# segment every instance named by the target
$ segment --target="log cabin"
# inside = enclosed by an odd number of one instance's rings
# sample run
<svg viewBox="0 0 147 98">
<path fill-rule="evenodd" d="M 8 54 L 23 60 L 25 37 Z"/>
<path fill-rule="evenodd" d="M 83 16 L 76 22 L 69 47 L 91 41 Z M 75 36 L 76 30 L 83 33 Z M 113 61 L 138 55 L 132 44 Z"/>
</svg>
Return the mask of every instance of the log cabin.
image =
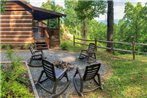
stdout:
<svg viewBox="0 0 147 98">
<path fill-rule="evenodd" d="M 24 44 L 34 44 L 35 48 L 39 50 L 40 49 L 46 49 L 55 47 L 59 47 L 60 43 L 60 17 L 67 16 L 64 14 L 60 13 L 49 10 L 47 10 L 37 7 L 33 6 L 30 4 L 22 0 L 16 0 L 18 1 L 12 0 L 7 0 L 5 5 L 4 8 L 5 11 L 0 15 L 0 34 L 1 44 L 9 44 L 13 45 Z M 45 20 L 55 20 L 57 21 L 57 25 L 55 27 L 51 27 L 50 24 L 50 22 L 48 22 L 48 26 L 44 23 L 42 22 Z"/>
</svg>

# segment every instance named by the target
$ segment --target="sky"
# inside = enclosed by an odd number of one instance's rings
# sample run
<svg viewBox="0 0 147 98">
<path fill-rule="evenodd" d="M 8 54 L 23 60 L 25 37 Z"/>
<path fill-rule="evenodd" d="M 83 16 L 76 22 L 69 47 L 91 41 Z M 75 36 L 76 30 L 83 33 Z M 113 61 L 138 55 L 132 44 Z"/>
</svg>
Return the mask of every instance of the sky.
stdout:
<svg viewBox="0 0 147 98">
<path fill-rule="evenodd" d="M 124 11 L 125 3 L 126 2 L 128 1 L 133 3 L 134 5 L 138 2 L 142 2 L 140 3 L 145 4 L 146 1 L 147 3 L 147 0 L 114 0 L 114 19 L 117 20 L 122 19 L 124 15 Z M 48 0 L 37 0 L 39 1 L 35 0 L 30 0 L 30 3 L 34 6 L 40 7 L 42 4 L 42 2 L 46 2 Z M 100 15 L 100 17 L 98 18 L 96 18 L 96 20 L 101 21 L 102 20 L 106 20 L 107 18 L 106 14 L 104 15 Z M 64 0 L 55 0 L 55 3 L 64 7 Z"/>
</svg>

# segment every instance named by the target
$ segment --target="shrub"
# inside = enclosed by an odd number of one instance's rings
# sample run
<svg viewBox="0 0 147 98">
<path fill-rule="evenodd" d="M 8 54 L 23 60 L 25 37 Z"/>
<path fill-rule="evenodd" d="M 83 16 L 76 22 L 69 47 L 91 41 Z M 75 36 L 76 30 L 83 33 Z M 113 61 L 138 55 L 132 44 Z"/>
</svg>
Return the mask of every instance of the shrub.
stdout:
<svg viewBox="0 0 147 98">
<path fill-rule="evenodd" d="M 13 56 L 13 51 L 10 49 L 9 48 L 7 52 L 7 56 L 11 61 L 13 63 L 9 64 L 6 64 L 2 66 L 1 64 L 0 68 L 1 66 L 0 72 L 1 76 L 0 83 L 1 85 L 0 98 L 20 98 L 18 97 L 23 98 L 33 98 L 33 94 L 31 93 L 30 92 L 28 88 L 30 84 L 27 74 L 28 74 L 26 69 L 22 62 L 21 62 L 19 58 Z"/>
<path fill-rule="evenodd" d="M 60 47 L 62 48 L 60 49 L 67 50 L 68 46 L 68 42 L 63 42 L 64 43 L 61 43 Z"/>
</svg>

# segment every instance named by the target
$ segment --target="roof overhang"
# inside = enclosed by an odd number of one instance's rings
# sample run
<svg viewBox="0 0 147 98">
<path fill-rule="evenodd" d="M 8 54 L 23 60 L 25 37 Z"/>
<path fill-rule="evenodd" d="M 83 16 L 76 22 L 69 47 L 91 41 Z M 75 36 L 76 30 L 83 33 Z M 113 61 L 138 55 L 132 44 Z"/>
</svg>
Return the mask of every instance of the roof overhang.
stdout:
<svg viewBox="0 0 147 98">
<path fill-rule="evenodd" d="M 65 16 L 67 15 L 63 14 L 56 12 L 44 9 L 38 7 L 34 7 L 34 5 L 32 8 L 33 12 L 32 10 L 33 18 L 36 20 L 44 20 L 49 19 L 58 18 L 64 16 Z"/>
<path fill-rule="evenodd" d="M 23 0 L 18 0 L 18 2 L 20 2 L 29 8 L 30 8 L 31 11 L 32 9 L 32 14 L 34 19 L 37 20 L 43 20 L 57 18 L 64 16 L 67 16 L 65 14 L 59 13 L 54 11 L 48 10 L 41 8 L 30 5 L 32 4 L 27 3 Z M 17 1 L 15 0 L 7 0 L 10 1 Z"/>
</svg>

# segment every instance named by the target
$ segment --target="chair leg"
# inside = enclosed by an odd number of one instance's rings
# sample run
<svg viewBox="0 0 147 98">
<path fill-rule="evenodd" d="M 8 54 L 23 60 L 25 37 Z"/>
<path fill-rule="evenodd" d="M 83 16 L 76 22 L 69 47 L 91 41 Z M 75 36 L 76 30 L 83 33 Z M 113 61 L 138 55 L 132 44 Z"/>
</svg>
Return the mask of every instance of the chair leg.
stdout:
<svg viewBox="0 0 147 98">
<path fill-rule="evenodd" d="M 32 58 L 31 56 L 29 63 L 28 64 L 30 67 L 31 65 L 31 63 L 33 59 Z"/>
<path fill-rule="evenodd" d="M 68 82 L 69 80 L 67 73 L 65 73 L 65 77 Z"/>
<path fill-rule="evenodd" d="M 103 89 L 102 87 L 101 80 L 99 72 L 97 75 L 98 76 L 98 80 L 100 88 Z"/>
<path fill-rule="evenodd" d="M 37 83 L 40 83 L 40 81 L 44 72 L 45 71 L 42 71 L 38 79 Z"/>
<path fill-rule="evenodd" d="M 100 76 L 100 74 L 97 74 L 98 82 L 97 81 L 94 77 L 94 81 L 100 88 L 101 90 L 102 88 Z"/>
<path fill-rule="evenodd" d="M 73 84 L 74 84 L 74 87 L 79 96 L 83 96 L 83 93 L 82 92 L 83 92 L 83 86 L 81 87 L 81 83 L 80 83 L 80 90 L 78 89 L 77 84 L 75 79 L 75 77 L 73 77 Z M 80 81 L 81 82 L 81 81 Z"/>
<path fill-rule="evenodd" d="M 43 70 L 40 75 L 36 84 L 37 85 L 38 85 L 43 89 L 48 92 L 48 93 L 53 94 L 52 92 L 47 89 L 42 85 L 40 84 L 43 82 L 47 80 L 48 78 L 45 79 L 41 81 L 41 79 L 44 73 L 44 70 Z"/>
<path fill-rule="evenodd" d="M 70 84 L 70 81 L 68 81 L 66 85 L 65 84 L 64 89 L 59 91 L 60 92 L 54 93 L 52 94 L 50 98 L 57 98 L 62 94 L 63 94 Z M 56 83 L 56 85 L 57 85 L 57 84 Z"/>
<path fill-rule="evenodd" d="M 80 93 L 81 95 L 79 96 L 83 96 L 83 82 L 81 78 L 80 81 Z"/>
<path fill-rule="evenodd" d="M 55 82 L 53 86 L 53 94 L 56 94 L 57 82 Z"/>
</svg>

